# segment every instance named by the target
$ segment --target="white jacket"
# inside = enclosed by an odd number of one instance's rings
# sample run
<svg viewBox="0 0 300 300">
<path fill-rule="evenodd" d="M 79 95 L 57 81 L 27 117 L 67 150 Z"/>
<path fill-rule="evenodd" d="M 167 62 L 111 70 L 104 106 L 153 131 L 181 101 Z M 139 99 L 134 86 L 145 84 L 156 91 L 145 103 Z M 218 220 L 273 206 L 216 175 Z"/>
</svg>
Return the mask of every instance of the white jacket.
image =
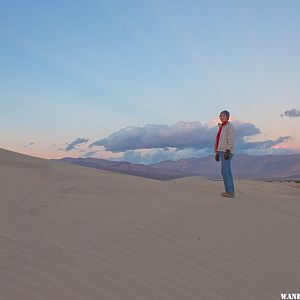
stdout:
<svg viewBox="0 0 300 300">
<path fill-rule="evenodd" d="M 218 147 L 216 150 L 216 141 L 215 143 L 214 150 L 215 148 L 215 153 L 218 151 L 222 151 L 226 152 L 227 149 L 229 149 L 231 153 L 234 153 L 235 144 L 234 146 L 235 140 L 235 129 L 231 122 L 228 122 L 228 123 L 224 125 L 221 131 Z M 218 123 L 218 130 L 222 125 L 222 123 Z"/>
</svg>

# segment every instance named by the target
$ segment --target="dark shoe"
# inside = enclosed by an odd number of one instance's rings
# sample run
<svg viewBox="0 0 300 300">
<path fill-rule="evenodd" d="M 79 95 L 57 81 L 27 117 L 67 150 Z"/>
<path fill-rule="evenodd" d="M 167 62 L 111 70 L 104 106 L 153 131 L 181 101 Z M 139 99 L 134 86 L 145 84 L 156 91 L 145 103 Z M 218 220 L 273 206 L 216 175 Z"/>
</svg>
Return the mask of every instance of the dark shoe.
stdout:
<svg viewBox="0 0 300 300">
<path fill-rule="evenodd" d="M 215 160 L 218 161 L 220 160 L 219 155 L 219 153 L 218 153 L 216 154 L 215 155 Z"/>
<path fill-rule="evenodd" d="M 235 196 L 235 194 L 233 193 L 222 192 L 221 195 L 224 197 L 234 198 Z"/>
</svg>

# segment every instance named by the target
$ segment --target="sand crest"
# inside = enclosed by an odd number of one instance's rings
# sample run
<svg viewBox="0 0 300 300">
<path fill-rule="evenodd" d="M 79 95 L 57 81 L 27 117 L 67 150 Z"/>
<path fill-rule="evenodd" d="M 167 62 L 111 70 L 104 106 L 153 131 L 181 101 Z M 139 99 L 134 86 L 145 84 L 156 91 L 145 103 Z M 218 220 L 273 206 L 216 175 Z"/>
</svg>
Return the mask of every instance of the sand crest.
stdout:
<svg viewBox="0 0 300 300">
<path fill-rule="evenodd" d="M 280 293 L 300 292 L 300 190 L 297 183 L 264 182 L 248 180 L 236 180 L 236 198 L 232 199 L 220 197 L 224 182 L 208 180 L 200 177 L 192 177 L 163 181 L 104 171 L 31 157 L 0 148 L 0 299 L 87 300 L 118 299 L 127 300 L 250 299 L 280 299 Z"/>
</svg>

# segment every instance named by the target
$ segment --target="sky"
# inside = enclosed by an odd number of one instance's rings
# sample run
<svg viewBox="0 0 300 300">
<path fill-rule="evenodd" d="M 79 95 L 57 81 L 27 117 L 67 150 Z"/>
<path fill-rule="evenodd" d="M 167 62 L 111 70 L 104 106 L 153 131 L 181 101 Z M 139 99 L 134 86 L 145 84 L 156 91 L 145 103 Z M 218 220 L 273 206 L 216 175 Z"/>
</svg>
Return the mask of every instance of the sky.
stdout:
<svg viewBox="0 0 300 300">
<path fill-rule="evenodd" d="M 236 152 L 255 155 L 300 153 L 300 34 L 300 0 L 271 1 L 191 0 L 182 1 L 172 0 L 83 1 L 77 0 L 30 1 L 0 1 L 0 148 L 47 159 L 67 157 L 92 157 L 148 164 L 167 159 L 174 160 L 193 157 L 200 157 L 212 154 L 220 113 L 224 109 L 230 111 L 230 120 L 236 129 Z"/>
</svg>

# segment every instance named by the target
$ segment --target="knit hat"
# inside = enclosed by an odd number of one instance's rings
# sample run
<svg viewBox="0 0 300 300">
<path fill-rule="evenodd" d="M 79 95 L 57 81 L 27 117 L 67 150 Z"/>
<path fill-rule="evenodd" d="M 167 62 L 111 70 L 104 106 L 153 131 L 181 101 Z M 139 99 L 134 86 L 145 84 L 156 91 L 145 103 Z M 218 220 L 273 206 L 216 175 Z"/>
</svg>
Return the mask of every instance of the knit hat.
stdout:
<svg viewBox="0 0 300 300">
<path fill-rule="evenodd" d="M 228 120 L 230 116 L 230 114 L 227 110 L 223 110 L 220 114 L 221 116 L 221 114 L 225 114 L 227 117 Z"/>
</svg>

